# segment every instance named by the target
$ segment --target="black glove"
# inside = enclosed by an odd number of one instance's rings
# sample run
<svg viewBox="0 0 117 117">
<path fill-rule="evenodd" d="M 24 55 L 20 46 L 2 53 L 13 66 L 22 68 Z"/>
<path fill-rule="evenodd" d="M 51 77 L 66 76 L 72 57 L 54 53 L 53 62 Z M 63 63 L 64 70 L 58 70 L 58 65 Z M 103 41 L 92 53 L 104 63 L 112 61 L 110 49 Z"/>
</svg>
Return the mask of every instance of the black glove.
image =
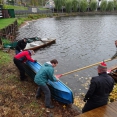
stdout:
<svg viewBox="0 0 117 117">
<path fill-rule="evenodd" d="M 34 60 L 34 62 L 37 62 L 37 60 Z"/>
</svg>

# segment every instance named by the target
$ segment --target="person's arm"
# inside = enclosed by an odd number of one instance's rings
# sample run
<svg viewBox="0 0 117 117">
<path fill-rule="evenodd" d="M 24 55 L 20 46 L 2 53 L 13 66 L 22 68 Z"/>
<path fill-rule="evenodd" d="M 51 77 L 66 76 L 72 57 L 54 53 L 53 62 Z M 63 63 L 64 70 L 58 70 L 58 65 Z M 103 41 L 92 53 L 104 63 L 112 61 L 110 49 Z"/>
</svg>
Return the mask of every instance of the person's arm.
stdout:
<svg viewBox="0 0 117 117">
<path fill-rule="evenodd" d="M 85 96 L 84 101 L 88 100 L 89 99 L 90 99 L 94 92 L 96 87 L 96 84 L 94 78 L 92 78 L 91 83 L 87 92 Z"/>
<path fill-rule="evenodd" d="M 47 73 L 50 80 L 55 82 L 59 80 L 54 76 L 54 68 L 50 68 Z"/>
<path fill-rule="evenodd" d="M 21 46 L 20 48 L 22 41 L 23 40 L 19 40 L 17 44 L 17 49 L 21 51 L 22 51 Z"/>
<path fill-rule="evenodd" d="M 27 60 L 32 61 L 30 62 L 35 62 L 35 60 L 31 58 L 30 54 L 28 52 L 26 55 Z"/>
</svg>

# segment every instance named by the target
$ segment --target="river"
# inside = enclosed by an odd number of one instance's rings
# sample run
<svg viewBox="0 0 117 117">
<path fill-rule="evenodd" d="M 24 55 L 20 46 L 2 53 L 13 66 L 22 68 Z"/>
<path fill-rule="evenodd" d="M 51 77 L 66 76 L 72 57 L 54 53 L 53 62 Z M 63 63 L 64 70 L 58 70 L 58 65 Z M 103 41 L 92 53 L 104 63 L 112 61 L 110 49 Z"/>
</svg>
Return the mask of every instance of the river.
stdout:
<svg viewBox="0 0 117 117">
<path fill-rule="evenodd" d="M 92 16 L 72 16 L 68 17 L 52 18 L 47 18 L 41 19 L 31 22 L 27 25 L 19 29 L 20 34 L 17 38 L 17 40 L 26 37 L 33 37 L 37 36 L 43 38 L 47 37 L 48 38 L 56 38 L 56 44 L 54 44 L 45 48 L 43 48 L 37 51 L 33 58 L 37 60 L 41 63 L 45 63 L 45 62 L 55 58 L 57 59 L 59 63 L 57 67 L 55 69 L 55 74 L 60 74 L 64 73 L 93 64 L 110 58 L 114 55 L 116 51 L 116 46 L 115 48 L 114 42 L 117 38 L 117 16 L 115 15 L 94 15 Z M 64 83 L 70 87 L 75 95 L 79 95 L 81 93 L 86 93 L 87 90 L 90 82 L 91 77 L 97 75 L 97 66 L 95 66 L 90 68 L 77 72 L 64 76 L 61 79 Z M 108 67 L 109 68 L 116 65 L 117 64 L 117 60 L 114 60 L 107 63 Z"/>
</svg>

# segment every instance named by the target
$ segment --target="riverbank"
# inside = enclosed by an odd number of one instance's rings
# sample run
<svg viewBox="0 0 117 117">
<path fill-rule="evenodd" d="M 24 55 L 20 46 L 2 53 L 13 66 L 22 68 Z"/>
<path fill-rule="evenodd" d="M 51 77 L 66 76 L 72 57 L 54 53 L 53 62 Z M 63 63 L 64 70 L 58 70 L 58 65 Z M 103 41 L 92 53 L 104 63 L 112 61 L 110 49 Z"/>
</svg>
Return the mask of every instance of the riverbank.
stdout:
<svg viewBox="0 0 117 117">
<path fill-rule="evenodd" d="M 7 64 L 2 66 L 0 74 L 0 100 L 0 116 L 11 117 L 71 117 L 75 116 L 79 114 L 78 110 L 72 106 L 72 107 L 59 103 L 53 99 L 52 100 L 52 101 L 55 106 L 55 108 L 51 110 L 51 112 L 50 113 L 46 113 L 46 110 L 44 106 L 44 95 L 38 100 L 35 99 L 36 89 L 37 91 L 37 86 L 28 76 L 28 82 L 21 82 L 19 79 L 19 72 L 15 66 L 12 60 L 15 52 L 13 51 L 15 50 L 11 50 L 10 53 L 5 53 L 8 54 L 9 54 L 11 59 Z"/>
</svg>

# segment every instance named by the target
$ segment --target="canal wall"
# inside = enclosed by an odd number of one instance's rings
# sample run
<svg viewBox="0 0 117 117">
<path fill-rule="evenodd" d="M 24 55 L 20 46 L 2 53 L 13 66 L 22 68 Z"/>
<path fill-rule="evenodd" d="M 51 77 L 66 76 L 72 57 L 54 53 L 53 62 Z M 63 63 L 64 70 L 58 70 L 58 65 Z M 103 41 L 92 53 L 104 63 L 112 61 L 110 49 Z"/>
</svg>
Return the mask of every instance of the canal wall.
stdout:
<svg viewBox="0 0 117 117">
<path fill-rule="evenodd" d="M 53 13 L 53 16 L 57 17 L 64 16 L 77 16 L 80 15 L 78 16 L 89 15 L 117 15 L 117 11 L 105 12 L 97 11 L 93 11 L 95 12 L 78 12 L 64 13 Z"/>
<path fill-rule="evenodd" d="M 0 38 L 5 38 L 11 40 L 9 41 L 14 41 L 14 40 L 16 37 L 18 33 L 17 34 L 18 28 L 18 24 L 16 19 L 12 24 L 9 25 L 2 29 L 0 29 Z"/>
</svg>

